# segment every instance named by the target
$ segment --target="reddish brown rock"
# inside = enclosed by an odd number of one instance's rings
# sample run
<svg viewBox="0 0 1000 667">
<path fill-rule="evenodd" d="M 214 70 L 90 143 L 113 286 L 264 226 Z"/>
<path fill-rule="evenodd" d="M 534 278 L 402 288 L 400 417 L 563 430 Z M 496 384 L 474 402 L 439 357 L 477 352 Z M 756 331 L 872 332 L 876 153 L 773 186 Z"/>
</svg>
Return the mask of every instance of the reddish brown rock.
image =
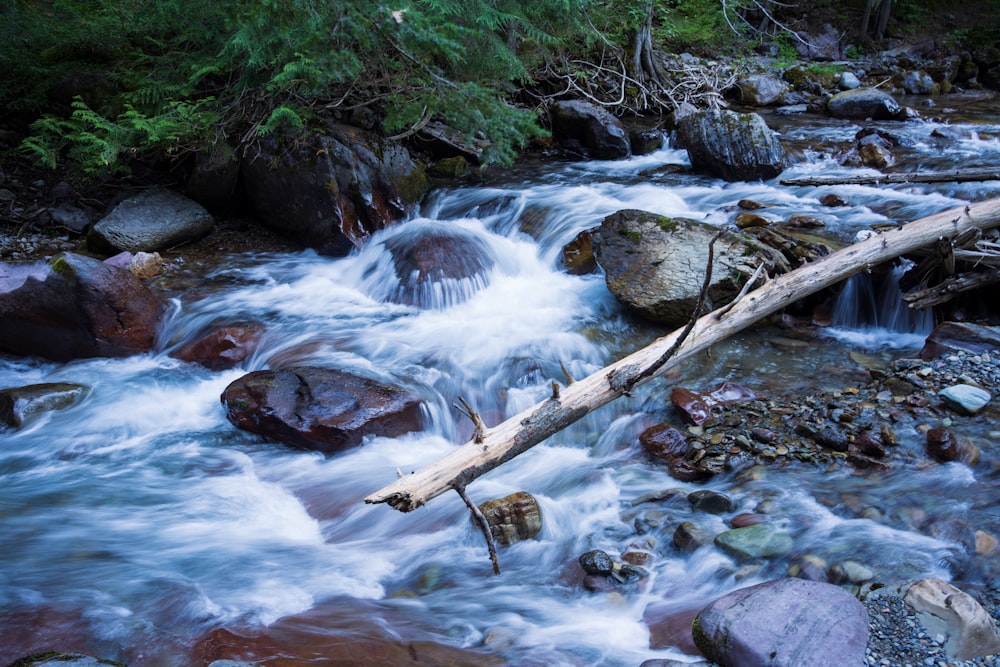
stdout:
<svg viewBox="0 0 1000 667">
<path fill-rule="evenodd" d="M 710 392 L 700 392 L 680 387 L 674 388 L 671 393 L 671 400 L 674 406 L 681 411 L 692 424 L 699 425 L 704 423 L 711 415 L 711 411 L 713 407 L 739 402 L 753 401 L 760 397 L 751 390 L 738 384 L 726 381 Z"/>
<path fill-rule="evenodd" d="M 237 324 L 212 330 L 198 339 L 179 348 L 171 356 L 187 362 L 197 363 L 212 370 L 224 370 L 239 364 L 252 354 L 257 347 L 264 330 L 262 326 L 254 324 Z"/>
<path fill-rule="evenodd" d="M 370 435 L 393 437 L 422 428 L 421 401 L 419 396 L 374 380 L 334 369 L 307 367 L 294 367 L 252 372 L 231 383 L 221 396 L 229 421 L 241 429 L 296 446 L 328 453 L 332 453 L 361 444 L 364 437 Z"/>
<path fill-rule="evenodd" d="M 140 280 L 127 271 L 103 263 L 87 256 L 65 253 L 49 261 L 26 264 L 0 264 L 0 351 L 15 355 L 38 356 L 57 361 L 94 357 L 124 357 L 149 351 L 153 348 L 156 332 L 163 310 L 161 302 Z"/>
<path fill-rule="evenodd" d="M 959 459 L 960 454 L 958 441 L 952 432 L 945 428 L 941 427 L 937 427 L 929 430 L 926 435 L 926 450 L 929 456 L 939 462 L 946 462 L 955 461 Z"/>
<path fill-rule="evenodd" d="M 683 458 L 687 450 L 687 440 L 684 434 L 668 424 L 659 424 L 644 431 L 639 437 L 640 442 L 646 451 L 653 457 L 669 462 Z"/>
</svg>

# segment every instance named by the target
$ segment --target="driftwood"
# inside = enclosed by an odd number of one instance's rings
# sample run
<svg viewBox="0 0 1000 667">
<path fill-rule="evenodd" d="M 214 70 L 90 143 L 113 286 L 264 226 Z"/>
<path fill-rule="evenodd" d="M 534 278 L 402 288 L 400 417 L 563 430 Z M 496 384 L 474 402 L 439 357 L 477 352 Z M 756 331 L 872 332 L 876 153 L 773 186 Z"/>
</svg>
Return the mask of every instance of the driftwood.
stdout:
<svg viewBox="0 0 1000 667">
<path fill-rule="evenodd" d="M 936 306 L 947 302 L 960 293 L 994 284 L 1000 283 L 1000 268 L 995 267 L 982 271 L 956 274 L 933 286 L 920 289 L 915 289 L 906 293 L 902 297 L 909 307 L 917 309 Z"/>
<path fill-rule="evenodd" d="M 694 354 L 801 299 L 862 271 L 945 238 L 953 238 L 971 228 L 987 229 L 1000 226 L 1000 197 L 929 216 L 869 238 L 769 281 L 724 309 L 699 317 L 685 338 L 683 330 L 674 331 L 636 352 L 585 378 L 573 382 L 544 401 L 477 435 L 475 439 L 413 473 L 403 476 L 365 498 L 366 503 L 386 503 L 402 512 L 411 511 L 449 490 L 462 490 L 475 479 L 522 453 L 596 409 L 627 393 L 634 385 L 659 375 Z M 665 363 L 662 358 L 672 348 L 675 353 Z"/>
<path fill-rule="evenodd" d="M 880 174 L 869 176 L 854 176 L 850 177 L 828 176 L 807 177 L 790 179 L 781 179 L 780 184 L 788 186 L 801 186 L 891 184 L 950 182 L 972 182 L 992 180 L 1000 180 L 1000 169 L 976 169 L 936 172 L 896 173 Z"/>
</svg>

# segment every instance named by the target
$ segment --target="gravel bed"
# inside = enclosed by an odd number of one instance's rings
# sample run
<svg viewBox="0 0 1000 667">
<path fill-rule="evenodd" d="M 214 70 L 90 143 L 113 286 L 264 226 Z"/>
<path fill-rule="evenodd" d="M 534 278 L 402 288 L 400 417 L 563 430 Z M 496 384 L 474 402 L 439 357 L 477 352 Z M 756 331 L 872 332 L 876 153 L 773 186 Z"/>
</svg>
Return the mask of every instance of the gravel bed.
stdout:
<svg viewBox="0 0 1000 667">
<path fill-rule="evenodd" d="M 905 604 L 900 596 L 879 591 L 866 597 L 864 603 L 869 615 L 870 636 L 866 652 L 867 665 L 874 667 L 970 667 L 975 666 L 1000 667 L 1000 656 L 996 655 L 963 661 L 949 660 L 942 645 L 924 629 L 911 608 Z M 996 597 L 987 600 L 979 599 L 996 622 L 999 608 Z"/>
</svg>

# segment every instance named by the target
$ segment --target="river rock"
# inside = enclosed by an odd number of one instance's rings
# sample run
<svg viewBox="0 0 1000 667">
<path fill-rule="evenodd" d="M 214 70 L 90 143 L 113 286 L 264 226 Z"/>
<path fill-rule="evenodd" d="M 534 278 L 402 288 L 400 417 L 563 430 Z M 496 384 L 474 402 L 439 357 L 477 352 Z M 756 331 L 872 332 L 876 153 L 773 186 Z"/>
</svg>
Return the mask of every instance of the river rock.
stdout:
<svg viewBox="0 0 1000 667">
<path fill-rule="evenodd" d="M 679 550 L 689 553 L 712 541 L 714 536 L 708 529 L 704 527 L 689 521 L 686 521 L 679 524 L 675 529 L 672 536 L 672 542 Z"/>
<path fill-rule="evenodd" d="M 487 501 L 479 505 L 479 509 L 486 518 L 495 541 L 505 547 L 517 542 L 535 538 L 542 528 L 542 515 L 540 506 L 534 496 L 525 491 L 519 491 L 504 497 Z"/>
<path fill-rule="evenodd" d="M 607 287 L 621 303 L 648 319 L 677 327 L 688 321 L 693 313 L 703 283 L 709 242 L 719 229 L 705 223 L 681 218 L 671 218 L 637 210 L 623 210 L 608 216 L 591 236 L 597 261 L 604 270 Z M 753 273 L 761 261 L 770 272 L 778 261 L 772 251 L 736 232 L 724 231 L 716 242 L 712 280 L 707 293 L 705 309 L 711 310 L 735 298 L 742 286 L 741 282 Z"/>
<path fill-rule="evenodd" d="M 414 141 L 421 151 L 427 151 L 436 161 L 460 159 L 466 164 L 480 164 L 484 152 L 488 147 L 488 143 L 482 140 L 471 139 L 463 133 L 455 130 L 441 122 L 432 120 L 421 127 L 414 137 Z"/>
<path fill-rule="evenodd" d="M 944 645 L 947 655 L 953 660 L 972 660 L 978 657 L 1000 653 L 1000 633 L 988 612 L 973 598 L 963 591 L 939 579 L 927 578 L 918 581 L 909 586 L 902 599 L 917 613 L 917 617 L 931 636 Z"/>
<path fill-rule="evenodd" d="M 747 560 L 778 557 L 787 554 L 793 547 L 793 541 L 790 535 L 778 531 L 768 524 L 760 523 L 741 528 L 730 529 L 715 536 L 714 541 L 717 546 L 730 555 L 738 559 Z"/>
<path fill-rule="evenodd" d="M 908 94 L 927 95 L 934 92 L 935 86 L 933 78 L 926 71 L 916 71 L 912 70 L 904 73 L 902 84 L 904 89 Z"/>
<path fill-rule="evenodd" d="M 838 87 L 842 90 L 853 90 L 861 87 L 861 82 L 857 76 L 857 75 L 852 72 L 847 72 L 845 71 L 840 74 L 838 81 Z"/>
<path fill-rule="evenodd" d="M 597 267 L 596 259 L 594 254 L 591 237 L 592 233 L 590 230 L 583 230 L 575 238 L 563 247 L 562 254 L 563 264 L 568 274 L 575 275 L 581 275 L 593 273 Z"/>
<path fill-rule="evenodd" d="M 968 352 L 973 354 L 994 353 L 1000 354 L 1000 328 L 963 322 L 942 322 L 928 336 L 919 354 L 920 358 L 924 360 L 930 360 L 938 357 L 947 352 L 962 351 Z"/>
<path fill-rule="evenodd" d="M 361 444 L 364 437 L 368 435 L 394 437 L 422 428 L 421 397 L 374 380 L 335 369 L 311 367 L 292 367 L 283 369 L 255 371 L 241 377 L 226 387 L 221 396 L 228 420 L 238 428 L 302 448 L 332 453 Z"/>
<path fill-rule="evenodd" d="M 689 422 L 695 425 L 701 425 L 711 417 L 713 407 L 756 400 L 760 397 L 752 390 L 736 383 L 725 381 L 709 392 L 700 392 L 681 387 L 674 387 L 671 392 L 671 401 L 674 407 L 680 411 Z"/>
<path fill-rule="evenodd" d="M 222 370 L 234 367 L 248 358 L 257 348 L 264 331 L 264 326 L 248 323 L 222 326 L 212 330 L 172 352 L 171 356 L 186 362 L 196 363 L 212 370 Z"/>
<path fill-rule="evenodd" d="M 736 86 L 739 92 L 739 103 L 750 106 L 767 106 L 776 103 L 788 89 L 787 84 L 777 76 L 770 74 L 758 73 L 743 77 L 737 81 Z"/>
<path fill-rule="evenodd" d="M 261 223 L 282 235 L 326 255 L 345 255 L 353 248 L 361 247 L 372 233 L 402 219 L 428 188 L 426 175 L 402 146 L 359 128 L 335 125 L 324 132 L 277 132 L 260 137 L 253 158 L 243 160 L 241 170 L 250 203 Z"/>
<path fill-rule="evenodd" d="M 688 449 L 687 438 L 684 434 L 669 424 L 663 423 L 649 428 L 642 432 L 639 437 L 640 444 L 652 456 L 668 463 L 677 459 L 683 458 Z"/>
<path fill-rule="evenodd" d="M 565 100 L 556 102 L 550 108 L 553 136 L 565 148 L 580 152 L 595 159 L 619 159 L 627 157 L 632 153 L 627 132 L 619 119 L 602 107 L 582 100 Z"/>
<path fill-rule="evenodd" d="M 693 639 L 701 652 L 710 660 L 724 667 L 768 666 L 773 667 L 842 667 L 846 665 L 864 665 L 869 631 L 868 615 L 864 605 L 843 589 L 826 583 L 785 577 L 737 590 L 713 602 L 698 614 L 692 626 Z"/>
<path fill-rule="evenodd" d="M 695 511 L 700 511 L 715 514 L 723 514 L 731 512 L 735 509 L 734 502 L 726 495 L 712 490 L 704 489 L 689 493 L 687 499 Z"/>
<path fill-rule="evenodd" d="M 741 114 L 726 110 L 700 110 L 685 116 L 679 121 L 678 140 L 687 150 L 692 166 L 728 181 L 750 181 L 774 178 L 782 172 L 788 164 L 787 156 L 775 133 L 769 129 L 763 118 L 756 114 Z"/>
<path fill-rule="evenodd" d="M 427 308 L 445 308 L 463 302 L 489 284 L 490 274 L 495 264 L 495 259 L 487 245 L 477 237 L 458 228 L 450 229 L 439 228 L 431 229 L 411 225 L 413 232 L 407 230 L 386 240 L 385 245 L 391 256 L 396 278 L 389 295 L 391 302 Z"/>
<path fill-rule="evenodd" d="M 599 575 L 606 576 L 611 575 L 614 569 L 614 561 L 609 554 L 601 550 L 591 550 L 581 555 L 578 560 L 581 566 L 586 573 L 592 575 Z"/>
<path fill-rule="evenodd" d="M 86 386 L 70 383 L 44 383 L 0 390 L 0 423 L 16 428 L 23 427 L 48 412 L 69 408 L 83 400 L 90 389 Z"/>
<path fill-rule="evenodd" d="M 839 118 L 849 118 L 883 120 L 902 119 L 904 113 L 902 108 L 890 94 L 877 89 L 864 87 L 840 92 L 830 98 L 827 103 L 827 109 L 832 116 Z"/>
<path fill-rule="evenodd" d="M 978 414 L 987 406 L 992 398 L 991 394 L 982 388 L 966 384 L 957 384 L 942 389 L 937 393 L 951 409 L 963 415 L 969 416 Z"/>
<path fill-rule="evenodd" d="M 91 357 L 123 357 L 152 350 L 163 308 L 161 303 L 145 284 L 127 271 L 107 265 L 96 259 L 71 253 L 64 253 L 48 261 L 22 264 L 0 264 L 0 351 L 16 355 L 38 356 L 57 361 Z"/>
<path fill-rule="evenodd" d="M 111 212 L 92 227 L 87 236 L 87 247 L 93 252 L 111 254 L 126 251 L 134 253 L 164 250 L 198 240 L 210 233 L 214 226 L 214 218 L 205 208 L 190 198 L 171 190 L 157 188 L 140 193 L 122 201 Z"/>
</svg>

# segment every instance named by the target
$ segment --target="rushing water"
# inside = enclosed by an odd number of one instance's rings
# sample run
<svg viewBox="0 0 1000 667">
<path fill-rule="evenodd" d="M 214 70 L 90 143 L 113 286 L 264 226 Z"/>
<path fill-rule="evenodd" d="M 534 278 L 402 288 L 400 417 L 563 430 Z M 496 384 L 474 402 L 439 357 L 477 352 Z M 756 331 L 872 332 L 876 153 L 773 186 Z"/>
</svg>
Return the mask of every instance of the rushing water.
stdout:
<svg viewBox="0 0 1000 667">
<path fill-rule="evenodd" d="M 175 297 L 156 352 L 126 359 L 50 363 L 0 357 L 0 387 L 59 381 L 89 385 L 87 400 L 14 431 L 0 432 L 0 664 L 46 648 L 74 649 L 139 666 L 204 664 L 211 657 L 253 657 L 269 664 L 305 664 L 340 643 L 369 639 L 484 649 L 512 665 L 634 665 L 653 657 L 685 657 L 682 650 L 650 638 L 650 619 L 686 615 L 729 589 L 788 572 L 788 558 L 748 569 L 708 545 L 687 556 L 671 546 L 672 527 L 687 519 L 719 531 L 723 518 L 693 513 L 686 502 L 632 503 L 645 493 L 696 486 L 674 480 L 641 452 L 636 435 L 658 420 L 673 419 L 665 400 L 670 386 L 710 387 L 727 378 L 775 394 L 840 388 L 863 380 L 847 353 L 904 354 L 920 343 L 928 323 L 886 324 L 861 340 L 845 334 L 877 323 L 839 320 L 835 335 L 803 347 L 761 327 L 735 337 L 677 371 L 600 410 L 469 486 L 477 502 L 527 489 L 539 500 L 545 523 L 538 538 L 500 549 L 501 576 L 492 576 L 484 544 L 458 497 L 450 493 L 407 515 L 362 501 L 404 471 L 432 462 L 469 437 L 472 428 L 452 406 L 462 396 L 492 425 L 548 396 L 551 380 L 585 376 L 663 333 L 624 314 L 598 275 L 570 276 L 560 268 L 561 246 L 617 209 L 634 208 L 727 224 L 740 198 L 768 203 L 771 218 L 807 213 L 826 222 L 824 235 L 842 243 L 873 225 L 907 220 L 1000 193 L 1000 183 L 875 186 L 781 187 L 776 181 L 730 184 L 685 172 L 686 153 L 668 148 L 633 160 L 521 166 L 487 185 L 436 192 L 413 221 L 378 234 L 361 251 L 340 260 L 303 253 L 225 256 L 194 292 Z M 997 476 L 989 464 L 899 467 L 876 476 L 804 466 L 719 476 L 708 487 L 730 494 L 742 511 L 770 502 L 776 521 L 796 537 L 796 552 L 862 561 L 884 580 L 920 575 L 959 578 L 970 555 L 964 543 L 946 531 L 928 534 L 914 516 L 938 515 L 997 533 Z M 412 389 L 427 399 L 427 430 L 398 438 L 375 438 L 356 449 L 328 457 L 287 447 L 238 431 L 226 421 L 218 396 L 229 383 L 252 369 L 309 363 L 351 370 Z M 934 122 L 884 125 L 913 139 L 899 161 L 905 169 L 940 169 L 996 163 L 1000 156 L 998 119 L 974 113 L 944 118 L 969 132 L 966 140 L 933 140 Z M 265 322 L 268 331 L 254 357 L 239 368 L 217 373 L 175 360 L 168 353 L 214 322 Z M 459 237 L 471 250 L 473 277 L 413 286 L 395 276 L 388 257 L 433 233 Z M 770 118 L 798 160 L 783 176 L 858 172 L 838 165 L 830 146 L 849 143 L 859 125 L 827 120 Z M 616 556 L 629 549 L 649 552 L 647 578 L 612 595 L 585 592 L 577 556 L 596 547 Z M 851 203 L 831 210 L 817 200 L 832 191 Z M 980 436 L 997 439 L 997 425 L 979 422 Z M 917 446 L 918 435 L 903 433 L 903 446 Z"/>
</svg>

